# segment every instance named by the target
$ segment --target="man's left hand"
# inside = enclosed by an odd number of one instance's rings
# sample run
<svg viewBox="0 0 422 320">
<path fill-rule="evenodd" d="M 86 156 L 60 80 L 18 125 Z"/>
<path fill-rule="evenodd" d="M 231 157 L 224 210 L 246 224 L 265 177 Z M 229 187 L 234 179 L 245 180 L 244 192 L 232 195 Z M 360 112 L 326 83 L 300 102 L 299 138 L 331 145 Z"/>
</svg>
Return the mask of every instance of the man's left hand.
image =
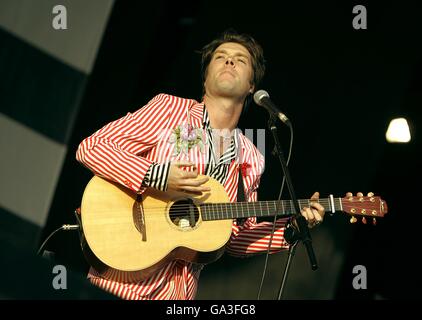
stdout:
<svg viewBox="0 0 422 320">
<path fill-rule="evenodd" d="M 319 193 L 315 192 L 312 196 L 311 198 L 310 207 L 302 207 L 301 212 L 302 216 L 304 216 L 308 223 L 308 228 L 312 228 L 323 222 L 325 211 L 325 210 L 323 206 L 316 201 L 319 199 Z"/>
</svg>

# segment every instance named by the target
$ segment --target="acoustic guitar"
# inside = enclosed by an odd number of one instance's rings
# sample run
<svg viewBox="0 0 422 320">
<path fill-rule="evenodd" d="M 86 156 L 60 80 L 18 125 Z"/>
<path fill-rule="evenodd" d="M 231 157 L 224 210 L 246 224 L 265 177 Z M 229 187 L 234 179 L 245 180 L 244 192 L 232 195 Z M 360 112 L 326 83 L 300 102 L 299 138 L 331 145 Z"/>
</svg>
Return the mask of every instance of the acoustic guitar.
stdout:
<svg viewBox="0 0 422 320">
<path fill-rule="evenodd" d="M 115 271 L 124 272 L 131 280 L 141 280 L 150 276 L 165 264 L 175 259 L 180 259 L 195 263 L 205 264 L 216 260 L 222 255 L 231 235 L 233 219 L 251 217 L 268 217 L 276 214 L 280 217 L 288 217 L 295 213 L 292 200 L 246 202 L 230 203 L 224 187 L 212 177 L 204 185 L 210 187 L 212 191 L 196 195 L 179 192 L 162 192 L 149 187 L 143 194 L 139 195 L 116 183 L 94 176 L 86 186 L 81 203 L 82 246 L 85 257 L 98 272 L 111 274 Z M 378 196 L 334 198 L 331 194 L 330 198 L 318 199 L 328 213 L 343 212 L 352 215 L 353 220 L 357 216 L 375 219 L 387 213 L 387 203 Z M 309 199 L 298 200 L 301 207 L 310 205 Z"/>
</svg>

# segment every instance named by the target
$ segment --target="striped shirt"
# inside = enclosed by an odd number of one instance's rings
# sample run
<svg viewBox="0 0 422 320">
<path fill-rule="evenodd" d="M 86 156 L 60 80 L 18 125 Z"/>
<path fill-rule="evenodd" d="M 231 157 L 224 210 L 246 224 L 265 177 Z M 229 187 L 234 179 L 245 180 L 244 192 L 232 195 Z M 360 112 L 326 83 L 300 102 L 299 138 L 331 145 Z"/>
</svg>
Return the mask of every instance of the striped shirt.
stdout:
<svg viewBox="0 0 422 320">
<path fill-rule="evenodd" d="M 211 129 L 209 117 L 207 110 L 204 107 L 203 124 L 203 129 L 205 130 L 207 139 L 205 144 L 209 146 L 208 151 L 208 155 L 209 163 L 206 163 L 205 174 L 215 179 L 224 186 L 227 175 L 229 166 L 232 160 L 235 160 L 236 156 L 236 151 L 238 148 L 238 143 L 237 132 L 227 134 L 227 137 L 223 137 L 220 132 L 221 130 Z M 152 187 L 162 191 L 167 191 L 167 180 L 169 172 L 170 163 L 168 162 L 163 164 L 153 163 L 148 170 L 144 178 L 142 185 L 146 187 Z M 220 157 L 219 152 L 215 147 L 215 144 L 220 137 L 224 140 L 224 144 L 230 144 L 225 152 Z M 217 139 L 213 138 L 217 135 Z"/>
<path fill-rule="evenodd" d="M 244 193 L 247 201 L 257 201 L 257 191 L 264 166 L 264 158 L 252 142 L 238 130 L 234 130 L 234 134 L 226 151 L 219 158 L 214 146 L 213 131 L 209 124 L 208 114 L 204 105 L 192 99 L 186 99 L 160 93 L 140 109 L 108 124 L 81 142 L 76 153 L 77 160 L 97 175 L 121 184 L 141 195 L 149 186 L 165 191 L 170 162 L 178 161 L 189 161 L 194 163 L 199 174 L 206 174 L 215 177 L 224 187 L 231 202 L 236 202 L 237 197 L 239 169 L 242 175 Z M 174 260 L 163 267 L 148 279 L 138 282 L 125 279 L 117 274 L 110 277 L 101 276 L 91 267 L 88 277 L 92 283 L 107 291 L 124 299 L 194 299 L 202 266 L 181 260 Z M 233 221 L 232 234 L 226 250 L 230 255 L 242 257 L 267 251 L 273 223 L 267 222 L 257 223 L 256 217 L 246 219 L 242 225 L 237 225 L 236 219 Z M 174 128 L 181 124 L 188 124 L 195 128 L 206 128 L 207 141 L 204 153 L 197 145 L 186 152 L 175 153 L 175 144 L 168 142 Z M 270 252 L 274 253 L 289 247 L 284 238 L 284 229 L 288 219 L 278 219 L 276 224 Z M 193 170 L 190 166 L 187 171 Z"/>
</svg>

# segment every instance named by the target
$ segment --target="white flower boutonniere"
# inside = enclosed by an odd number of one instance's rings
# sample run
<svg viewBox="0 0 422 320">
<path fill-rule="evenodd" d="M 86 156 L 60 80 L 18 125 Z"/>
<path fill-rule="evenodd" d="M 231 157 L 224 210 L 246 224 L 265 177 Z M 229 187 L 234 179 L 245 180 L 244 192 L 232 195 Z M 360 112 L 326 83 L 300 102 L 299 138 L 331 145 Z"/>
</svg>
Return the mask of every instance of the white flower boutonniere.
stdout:
<svg viewBox="0 0 422 320">
<path fill-rule="evenodd" d="M 204 134 L 203 129 L 199 128 L 195 128 L 188 124 L 184 124 L 182 125 L 178 125 L 173 131 L 169 138 L 169 142 L 175 144 L 175 152 L 177 156 L 180 152 L 184 152 L 186 154 L 196 145 L 198 145 L 201 151 L 204 152 Z"/>
</svg>

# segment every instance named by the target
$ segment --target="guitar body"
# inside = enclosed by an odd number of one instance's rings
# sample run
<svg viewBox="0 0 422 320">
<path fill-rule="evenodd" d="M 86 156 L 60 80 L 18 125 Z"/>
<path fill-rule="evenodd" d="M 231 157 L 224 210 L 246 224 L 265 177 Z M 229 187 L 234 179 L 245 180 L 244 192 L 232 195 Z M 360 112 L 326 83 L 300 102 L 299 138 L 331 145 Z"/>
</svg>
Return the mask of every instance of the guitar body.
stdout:
<svg viewBox="0 0 422 320">
<path fill-rule="evenodd" d="M 86 257 L 93 267 L 101 274 L 115 274 L 114 270 L 126 273 L 128 279 L 135 280 L 142 280 L 148 278 L 164 265 L 175 259 L 179 259 L 195 263 L 208 263 L 217 260 L 223 253 L 232 231 L 233 219 L 202 221 L 200 204 L 209 202 L 216 203 L 230 202 L 223 186 L 211 177 L 205 185 L 210 187 L 212 191 L 197 196 L 179 192 L 161 192 L 149 187 L 141 196 L 116 183 L 94 176 L 87 185 L 82 199 L 81 210 L 83 237 L 82 247 Z"/>
</svg>

